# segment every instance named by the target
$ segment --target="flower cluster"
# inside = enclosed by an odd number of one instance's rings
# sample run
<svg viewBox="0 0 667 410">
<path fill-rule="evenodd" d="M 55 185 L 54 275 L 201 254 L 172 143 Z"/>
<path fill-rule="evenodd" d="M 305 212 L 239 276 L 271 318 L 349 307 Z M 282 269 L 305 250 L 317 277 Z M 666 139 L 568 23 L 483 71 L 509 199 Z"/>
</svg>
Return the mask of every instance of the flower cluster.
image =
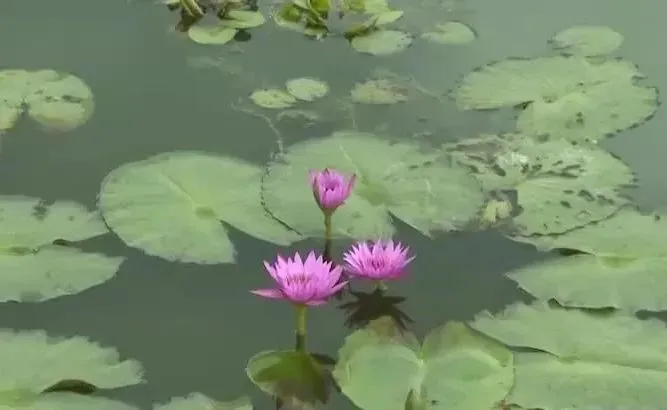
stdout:
<svg viewBox="0 0 667 410">
<path fill-rule="evenodd" d="M 343 254 L 343 265 L 339 266 L 312 251 L 303 259 L 298 252 L 291 258 L 278 257 L 274 263 L 264 262 L 264 266 L 275 283 L 274 288 L 253 290 L 252 293 L 269 298 L 287 300 L 299 306 L 308 306 L 321 305 L 338 292 L 354 277 L 379 281 L 394 280 L 405 276 L 407 266 L 415 257 L 409 255 L 409 248 L 390 239 L 356 243 Z M 328 168 L 321 171 L 310 171 L 310 183 L 315 201 L 322 211 L 328 217 L 350 197 L 355 183 L 355 176 L 347 178 L 340 172 Z"/>
</svg>

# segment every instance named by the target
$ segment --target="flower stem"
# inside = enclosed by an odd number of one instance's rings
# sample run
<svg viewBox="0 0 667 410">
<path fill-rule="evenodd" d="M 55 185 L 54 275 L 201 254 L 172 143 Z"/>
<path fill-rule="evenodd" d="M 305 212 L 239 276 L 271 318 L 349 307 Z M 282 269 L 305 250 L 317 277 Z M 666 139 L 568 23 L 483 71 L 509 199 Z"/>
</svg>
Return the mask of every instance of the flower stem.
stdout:
<svg viewBox="0 0 667 410">
<path fill-rule="evenodd" d="M 385 292 L 388 290 L 388 286 L 385 282 L 381 280 L 377 280 L 376 282 L 375 280 L 375 289 L 379 291 L 380 292 Z"/>
<path fill-rule="evenodd" d="M 297 351 L 304 352 L 306 351 L 306 318 L 307 306 L 299 304 L 301 305 L 296 305 L 296 341 L 295 348 Z"/>
<path fill-rule="evenodd" d="M 323 260 L 330 262 L 332 261 L 331 255 L 332 241 L 332 212 L 324 212 L 325 237 L 325 241 L 323 255 Z"/>
</svg>

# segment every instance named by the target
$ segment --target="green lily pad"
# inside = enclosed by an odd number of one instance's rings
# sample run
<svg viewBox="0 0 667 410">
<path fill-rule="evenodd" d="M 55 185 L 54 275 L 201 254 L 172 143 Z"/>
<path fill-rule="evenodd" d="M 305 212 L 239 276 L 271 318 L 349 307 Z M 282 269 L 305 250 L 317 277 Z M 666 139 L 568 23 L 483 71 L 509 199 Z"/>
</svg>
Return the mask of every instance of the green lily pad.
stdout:
<svg viewBox="0 0 667 410">
<path fill-rule="evenodd" d="M 401 31 L 393 30 L 375 30 L 365 34 L 356 36 L 352 39 L 351 44 L 356 51 L 377 56 L 383 56 L 397 53 L 406 50 L 412 43 L 412 37 L 408 34 Z"/>
<path fill-rule="evenodd" d="M 24 410 L 139 410 L 139 408 L 122 402 L 101 397 L 90 396 L 86 396 L 74 393 L 55 393 L 41 394 L 30 398 L 22 396 L 15 396 L 10 392 L 3 392 L 0 396 L 0 410 L 15 410 L 19 409 Z M 8 396 L 13 396 L 13 399 L 9 399 Z"/>
<path fill-rule="evenodd" d="M 55 406 L 59 402 L 66 402 L 71 399 L 71 394 L 63 392 L 44 393 L 54 390 L 53 386 L 62 385 L 64 381 L 80 381 L 89 385 L 96 389 L 111 389 L 143 383 L 143 371 L 140 364 L 133 360 L 120 360 L 115 349 L 102 347 L 80 336 L 66 339 L 48 337 L 44 331 L 30 331 L 16 332 L 8 330 L 0 330 L 0 359 L 8 367 L 0 376 L 0 409 L 3 405 L 20 404 L 29 408 L 47 409 L 46 404 L 51 403 Z M 94 404 L 94 400 L 86 400 L 90 404 Z M 113 404 L 108 408 L 115 408 Z"/>
<path fill-rule="evenodd" d="M 94 109 L 93 94 L 89 87 L 80 79 L 72 75 L 61 73 L 51 70 L 28 71 L 24 70 L 0 70 L 0 87 L 3 91 L 0 97 L 0 134 L 12 128 L 26 108 L 29 116 L 48 130 L 70 131 L 86 123 L 93 113 Z"/>
<path fill-rule="evenodd" d="M 339 360 L 334 369 L 333 375 L 344 394 L 358 407 L 367 410 L 403 410 L 407 408 L 420 408 L 456 410 L 490 409 L 507 395 L 513 384 L 513 358 L 511 352 L 498 343 L 472 332 L 464 324 L 452 322 L 433 331 L 426 336 L 422 348 L 413 334 L 401 331 L 390 318 L 381 318 L 348 336 L 345 343 L 339 352 Z M 409 399 L 413 407 L 405 406 Z"/>
<path fill-rule="evenodd" d="M 642 86 L 637 83 L 643 76 L 631 62 L 615 59 L 594 63 L 583 57 L 568 57 L 558 56 L 532 59 L 509 59 L 487 65 L 468 74 L 454 94 L 461 109 L 489 109 L 510 106 L 524 107 L 518 116 L 517 127 L 521 133 L 538 136 L 545 135 L 553 139 L 565 139 L 576 142 L 593 142 L 644 122 L 654 114 L 658 105 L 658 94 L 655 88 Z"/>
<path fill-rule="evenodd" d="M 297 102 L 297 98 L 285 91 L 277 89 L 260 89 L 251 93 L 250 98 L 253 103 L 263 108 L 274 109 L 282 109 L 289 108 Z"/>
<path fill-rule="evenodd" d="M 326 82 L 313 78 L 305 77 L 287 80 L 286 84 L 286 88 L 289 94 L 300 100 L 311 102 L 324 97 L 329 91 L 329 87 Z"/>
<path fill-rule="evenodd" d="M 207 45 L 223 45 L 233 40 L 238 31 L 236 28 L 233 28 L 225 24 L 219 23 L 217 24 L 200 24 L 194 25 L 188 29 L 188 36 L 196 43 Z"/>
<path fill-rule="evenodd" d="M 254 237 L 277 244 L 287 245 L 299 238 L 266 214 L 260 203 L 260 184 L 262 169 L 254 165 L 235 158 L 196 152 L 181 151 L 160 154 L 142 161 L 126 164 L 113 171 L 104 179 L 99 196 L 99 207 L 108 226 L 128 245 L 168 260 L 209 264 L 234 262 L 236 252 L 222 221 Z"/>
<path fill-rule="evenodd" d="M 307 406 L 313 406 L 319 403 L 326 403 L 328 396 L 328 379 L 324 370 L 315 358 L 307 353 L 290 350 L 283 351 L 267 351 L 256 354 L 249 360 L 246 370 L 249 379 L 264 392 L 283 401 L 293 403 L 300 403 Z"/>
<path fill-rule="evenodd" d="M 477 36 L 474 30 L 465 24 L 457 21 L 450 21 L 436 25 L 436 30 L 426 32 L 421 35 L 421 38 L 435 43 L 444 44 L 466 44 L 471 42 L 476 39 Z"/>
<path fill-rule="evenodd" d="M 207 396 L 200 393 L 193 393 L 185 397 L 179 397 L 173 398 L 167 403 L 159 405 L 154 405 L 153 410 L 254 410 L 252 405 L 247 397 L 242 397 L 236 400 L 227 402 L 222 402 L 212 399 Z"/>
<path fill-rule="evenodd" d="M 664 323 L 656 319 L 640 320 L 635 315 L 619 311 L 605 314 L 550 307 L 540 301 L 531 305 L 517 304 L 496 315 L 485 312 L 477 316 L 471 326 L 509 346 L 534 349 L 537 353 L 515 353 L 515 383 L 505 403 L 517 405 L 523 408 L 535 408 L 551 410 L 597 408 L 658 409 L 664 407 L 664 386 L 667 381 L 667 329 Z"/>
<path fill-rule="evenodd" d="M 512 219 L 512 228 L 514 236 L 544 235 L 561 233 L 609 217 L 629 201 L 621 190 L 634 185 L 636 179 L 632 170 L 619 159 L 594 145 L 574 144 L 565 140 L 555 140 L 539 141 L 520 134 L 509 134 L 495 135 L 491 134 L 458 142 L 444 144 L 443 149 L 458 161 L 469 166 L 482 184 L 487 192 L 510 190 L 516 190 L 520 212 Z"/>
<path fill-rule="evenodd" d="M 257 27 L 265 23 L 266 20 L 262 13 L 256 11 L 242 10 L 230 10 L 225 14 L 225 18 L 220 21 L 220 25 L 228 28 L 237 29 L 244 29 Z"/>
<path fill-rule="evenodd" d="M 622 208 L 610 218 L 558 235 L 531 237 L 513 237 L 512 239 L 533 244 L 540 250 L 547 251 L 554 249 L 573 249 L 601 257 L 620 258 L 667 258 L 667 241 L 665 237 L 667 230 L 667 216 L 663 213 L 643 214 L 630 205 Z"/>
<path fill-rule="evenodd" d="M 549 41 L 555 50 L 559 51 L 563 54 L 568 55 L 593 56 L 603 56 L 611 53 L 618 49 L 622 44 L 624 40 L 623 35 L 606 26 L 584 25 L 571 27 L 558 33 Z"/>
<path fill-rule="evenodd" d="M 0 277 L 0 301 L 26 301 L 37 302 L 80 292 L 112 278 L 123 261 L 124 257 L 111 257 L 96 253 L 84 252 L 70 246 L 54 245 L 53 241 L 62 240 L 75 242 L 101 235 L 108 231 L 98 213 L 89 211 L 85 206 L 71 201 L 60 201 L 50 204 L 43 203 L 40 199 L 20 196 L 0 196 L 0 269 L 3 273 Z"/>
<path fill-rule="evenodd" d="M 541 300 L 555 299 L 562 306 L 585 308 L 606 308 L 611 307 L 633 312 L 642 310 L 653 311 L 667 311 L 667 276 L 665 269 L 667 257 L 635 258 L 600 257 L 593 255 L 575 255 L 555 259 L 542 263 L 534 264 L 511 272 L 506 275 L 518 284 L 525 291 Z"/>
<path fill-rule="evenodd" d="M 357 83 L 351 91 L 352 102 L 366 104 L 393 104 L 408 101 L 408 91 L 406 88 L 394 83 L 387 79 L 372 79 L 361 83 Z"/>
<path fill-rule="evenodd" d="M 423 152 L 418 145 L 407 142 L 392 143 L 385 138 L 372 134 L 348 131 L 339 131 L 326 138 L 305 141 L 288 147 L 284 155 L 270 165 L 264 178 L 262 194 L 265 206 L 273 216 L 305 236 L 319 237 L 324 235 L 322 213 L 315 203 L 307 178 L 310 169 L 335 168 L 348 175 L 357 174 L 356 184 L 352 193 L 344 205 L 337 209 L 332 218 L 333 234 L 339 237 L 366 239 L 392 236 L 394 229 L 389 214 L 393 215 L 426 235 L 434 231 L 448 231 L 462 228 L 470 219 L 475 217 L 484 200 L 484 196 L 477 181 L 466 169 L 453 164 L 435 151 Z"/>
</svg>

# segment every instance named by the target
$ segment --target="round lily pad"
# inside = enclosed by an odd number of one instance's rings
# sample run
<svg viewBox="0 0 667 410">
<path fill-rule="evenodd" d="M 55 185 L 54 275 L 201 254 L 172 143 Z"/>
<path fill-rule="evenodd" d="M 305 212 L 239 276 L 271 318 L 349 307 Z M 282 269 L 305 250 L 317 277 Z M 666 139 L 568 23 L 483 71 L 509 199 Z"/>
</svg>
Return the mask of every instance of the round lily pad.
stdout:
<svg viewBox="0 0 667 410">
<path fill-rule="evenodd" d="M 278 244 L 286 245 L 298 239 L 298 236 L 267 215 L 260 202 L 260 184 L 262 171 L 260 167 L 234 158 L 203 153 L 185 151 L 160 154 L 142 161 L 126 164 L 113 171 L 104 179 L 99 196 L 99 207 L 108 226 L 128 245 L 168 260 L 206 264 L 231 263 L 235 260 L 235 248 L 222 222 L 259 239 Z"/>
<path fill-rule="evenodd" d="M 468 74 L 455 92 L 456 103 L 463 109 L 489 109 L 507 106 L 516 106 L 522 108 L 518 118 L 517 129 L 526 134 L 536 136 L 540 135 L 580 142 L 594 142 L 636 125 L 650 118 L 658 107 L 658 93 L 655 88 L 641 85 L 639 81 L 643 76 L 635 65 L 625 60 L 615 59 L 592 63 L 587 58 L 578 56 L 557 56 L 532 59 L 509 59 L 487 65 Z"/>
<path fill-rule="evenodd" d="M 280 109 L 289 108 L 297 102 L 297 98 L 289 93 L 279 89 L 260 89 L 251 93 L 250 98 L 253 103 L 261 107 L 271 109 Z"/>
<path fill-rule="evenodd" d="M 300 100 L 307 101 L 313 101 L 322 98 L 329 92 L 329 85 L 323 81 L 314 78 L 304 77 L 300 78 L 291 79 L 286 82 L 286 88 L 288 93 Z"/>
<path fill-rule="evenodd" d="M 266 20 L 262 13 L 256 11 L 242 10 L 230 10 L 225 14 L 225 18 L 219 22 L 221 26 L 234 29 L 244 29 L 257 27 L 265 23 Z"/>
<path fill-rule="evenodd" d="M 556 34 L 549 42 L 555 49 L 566 55 L 597 56 L 601 56 L 609 54 L 618 49 L 622 44 L 624 40 L 623 35 L 606 26 L 583 25 L 571 27 Z"/>
<path fill-rule="evenodd" d="M 449 21 L 449 22 L 438 24 L 435 30 L 423 33 L 420 38 L 436 43 L 443 44 L 466 44 L 471 42 L 476 39 L 476 34 L 474 30 L 465 24 L 457 21 Z"/>
<path fill-rule="evenodd" d="M 385 137 L 357 132 L 339 131 L 328 137 L 299 143 L 288 148 L 283 156 L 269 166 L 263 181 L 262 196 L 266 207 L 273 216 L 303 235 L 319 237 L 324 234 L 323 220 L 321 211 L 314 201 L 312 192 L 306 178 L 310 169 L 335 168 L 347 175 L 356 174 L 356 184 L 350 197 L 333 215 L 333 231 L 336 236 L 360 239 L 366 239 L 392 236 L 394 229 L 389 214 L 396 217 L 426 235 L 436 231 L 449 231 L 463 228 L 470 219 L 475 218 L 485 199 L 479 183 L 465 168 L 449 162 L 446 157 L 434 151 L 424 152 L 419 145 L 405 142 L 392 143 Z"/>
<path fill-rule="evenodd" d="M 231 28 L 223 24 L 210 25 L 212 24 L 197 24 L 189 28 L 188 35 L 196 43 L 208 45 L 222 45 L 227 43 L 234 39 L 235 35 L 239 31 L 235 28 Z"/>
<path fill-rule="evenodd" d="M 357 36 L 352 39 L 351 44 L 354 49 L 363 53 L 379 56 L 389 55 L 403 51 L 409 47 L 412 43 L 412 36 L 401 31 L 391 30 L 374 30 L 367 34 Z"/>
</svg>

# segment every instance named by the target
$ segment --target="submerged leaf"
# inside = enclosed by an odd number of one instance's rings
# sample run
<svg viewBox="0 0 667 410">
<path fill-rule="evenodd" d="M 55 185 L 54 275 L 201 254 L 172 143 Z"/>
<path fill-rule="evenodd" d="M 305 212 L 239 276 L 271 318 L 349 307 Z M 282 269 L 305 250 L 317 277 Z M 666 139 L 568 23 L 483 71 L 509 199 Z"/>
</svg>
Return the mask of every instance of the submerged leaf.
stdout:
<svg viewBox="0 0 667 410">
<path fill-rule="evenodd" d="M 19 409 L 24 410 L 139 410 L 139 408 L 114 400 L 102 397 L 89 396 L 85 396 L 74 393 L 58 392 L 53 393 L 42 394 L 29 398 L 25 398 L 17 401 L 7 400 L 5 395 L 0 395 L 0 410 L 15 410 Z"/>
<path fill-rule="evenodd" d="M 394 83 L 387 79 L 373 79 L 361 83 L 357 83 L 351 91 L 351 95 L 352 101 L 356 103 L 375 104 L 394 104 L 406 101 L 408 100 L 407 90 L 403 87 Z"/>
<path fill-rule="evenodd" d="M 564 54 L 569 55 L 594 56 L 603 56 L 611 53 L 620 47 L 624 40 L 623 35 L 606 26 L 583 25 L 571 27 L 558 33 L 549 41 L 554 48 Z"/>
<path fill-rule="evenodd" d="M 595 142 L 604 137 L 632 127 L 650 118 L 658 107 L 658 94 L 655 88 L 639 86 L 636 80 L 644 77 L 631 62 L 616 59 L 594 64 L 583 57 L 565 57 L 559 56 L 530 59 L 509 59 L 490 64 L 468 74 L 463 80 L 455 95 L 458 105 L 464 109 L 485 109 L 525 105 L 518 118 L 518 130 L 533 135 L 545 134 L 552 138 L 566 139 L 577 142 L 588 141 Z"/>
<path fill-rule="evenodd" d="M 389 55 L 403 51 L 409 47 L 412 43 L 412 37 L 408 34 L 401 31 L 391 30 L 374 30 L 366 34 L 355 36 L 351 42 L 352 47 L 357 51 L 368 54 L 379 56 Z"/>
<path fill-rule="evenodd" d="M 260 203 L 260 192 L 261 168 L 235 158 L 196 152 L 181 151 L 161 154 L 142 161 L 126 164 L 111 172 L 103 182 L 99 197 L 99 207 L 108 226 L 128 245 L 168 260 L 209 264 L 234 262 L 236 250 L 221 221 L 257 238 L 274 243 L 286 245 L 297 239 L 297 235 L 291 232 L 267 215 Z"/>
<path fill-rule="evenodd" d="M 642 320 L 631 314 L 619 312 L 608 314 L 590 313 L 574 309 L 552 308 L 540 302 L 531 305 L 517 304 L 510 307 L 500 314 L 493 316 L 486 312 L 477 316 L 471 326 L 508 345 L 541 350 L 541 353 L 516 353 L 515 384 L 506 403 L 519 405 L 523 408 L 558 409 L 606 408 L 659 409 L 664 405 L 664 386 L 667 381 L 667 329 L 664 323 L 656 319 Z"/>
<path fill-rule="evenodd" d="M 407 408 L 427 408 L 437 410 L 488 410 L 506 396 L 512 385 L 513 378 L 512 353 L 498 343 L 472 332 L 464 324 L 452 322 L 433 331 L 426 337 L 422 348 L 412 334 L 403 332 L 386 317 L 375 321 L 365 328 L 350 334 L 339 353 L 339 359 L 333 374 L 343 393 L 359 407 L 368 410 L 403 410 Z M 409 400 L 412 407 L 405 407 Z"/>
<path fill-rule="evenodd" d="M 457 21 L 450 21 L 436 25 L 436 30 L 423 33 L 421 37 L 426 40 L 436 43 L 443 44 L 466 44 L 472 42 L 476 37 L 476 33 L 469 26 Z"/>
<path fill-rule="evenodd" d="M 261 107 L 271 109 L 282 109 L 289 108 L 297 102 L 297 98 L 294 96 L 282 90 L 276 89 L 260 89 L 251 93 L 250 98 L 253 103 Z"/>
<path fill-rule="evenodd" d="M 289 94 L 300 100 L 309 102 L 314 101 L 323 97 L 329 92 L 329 87 L 326 82 L 313 78 L 305 77 L 300 78 L 289 79 L 286 83 L 286 88 Z"/>
<path fill-rule="evenodd" d="M 320 236 L 324 234 L 322 214 L 313 199 L 307 176 L 310 169 L 335 168 L 348 175 L 357 174 L 356 184 L 351 195 L 344 205 L 337 209 L 332 218 L 333 234 L 339 237 L 366 239 L 391 236 L 394 231 L 389 214 L 393 215 L 426 235 L 433 231 L 461 229 L 470 219 L 475 217 L 484 200 L 484 196 L 477 181 L 463 168 L 452 164 L 436 152 L 424 153 L 417 144 L 404 142 L 392 143 L 381 137 L 371 134 L 357 132 L 339 131 L 326 138 L 302 142 L 289 147 L 284 155 L 269 166 L 263 185 L 264 204 L 275 217 L 305 236 Z"/>
</svg>

